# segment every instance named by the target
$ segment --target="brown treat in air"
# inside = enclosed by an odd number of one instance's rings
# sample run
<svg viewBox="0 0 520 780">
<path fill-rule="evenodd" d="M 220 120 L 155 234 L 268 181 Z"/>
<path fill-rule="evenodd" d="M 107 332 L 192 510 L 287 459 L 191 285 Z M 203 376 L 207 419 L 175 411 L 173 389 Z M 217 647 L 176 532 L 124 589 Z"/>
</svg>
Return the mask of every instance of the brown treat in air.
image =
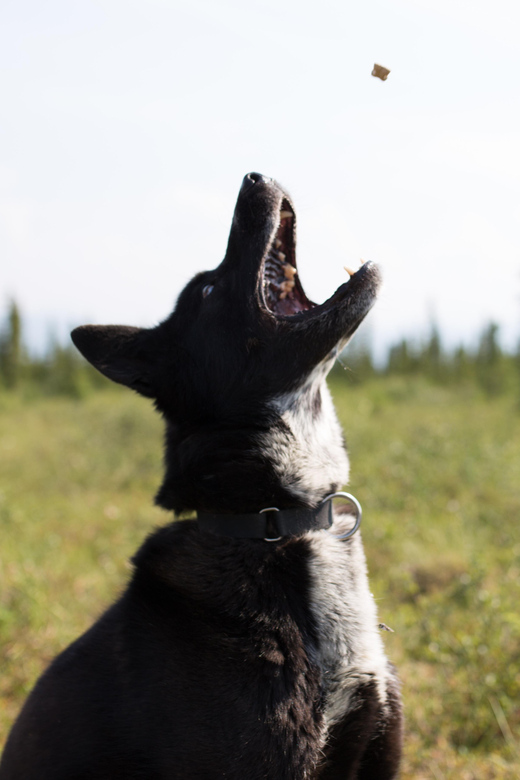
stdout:
<svg viewBox="0 0 520 780">
<path fill-rule="evenodd" d="M 384 81 L 386 80 L 390 72 L 390 70 L 378 64 L 374 64 L 374 66 L 371 75 L 380 79 Z"/>
</svg>

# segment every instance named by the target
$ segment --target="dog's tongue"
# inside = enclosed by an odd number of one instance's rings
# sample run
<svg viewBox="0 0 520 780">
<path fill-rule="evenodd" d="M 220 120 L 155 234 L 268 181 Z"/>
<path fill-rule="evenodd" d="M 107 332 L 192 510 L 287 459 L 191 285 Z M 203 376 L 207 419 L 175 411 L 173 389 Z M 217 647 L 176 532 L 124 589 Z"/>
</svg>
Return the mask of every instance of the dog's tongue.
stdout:
<svg viewBox="0 0 520 780">
<path fill-rule="evenodd" d="M 277 302 L 276 307 L 276 314 L 284 316 L 291 316 L 302 311 L 302 307 L 298 305 L 298 301 L 296 301 L 292 298 L 286 297 L 286 298 Z"/>
</svg>

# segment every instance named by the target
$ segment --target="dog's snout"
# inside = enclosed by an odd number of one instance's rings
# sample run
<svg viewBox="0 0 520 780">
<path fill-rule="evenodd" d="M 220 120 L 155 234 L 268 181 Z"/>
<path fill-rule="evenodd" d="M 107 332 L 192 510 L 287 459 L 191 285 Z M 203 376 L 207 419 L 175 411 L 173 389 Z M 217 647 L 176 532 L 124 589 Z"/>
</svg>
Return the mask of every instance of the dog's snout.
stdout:
<svg viewBox="0 0 520 780">
<path fill-rule="evenodd" d="M 261 174 L 255 172 L 251 172 L 246 175 L 243 180 L 240 192 L 240 194 L 244 194 L 256 184 L 256 183 L 261 182 L 267 183 L 270 181 L 269 177 L 266 177 Z"/>
</svg>

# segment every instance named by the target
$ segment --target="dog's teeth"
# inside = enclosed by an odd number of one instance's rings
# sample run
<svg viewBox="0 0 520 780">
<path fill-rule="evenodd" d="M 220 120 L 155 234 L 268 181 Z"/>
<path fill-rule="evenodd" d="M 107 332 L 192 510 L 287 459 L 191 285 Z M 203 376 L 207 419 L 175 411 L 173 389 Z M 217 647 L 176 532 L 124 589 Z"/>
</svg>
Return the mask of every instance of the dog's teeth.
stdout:
<svg viewBox="0 0 520 780">
<path fill-rule="evenodd" d="M 282 252 L 278 252 L 277 255 L 278 259 L 283 262 L 286 260 L 286 255 Z"/>
<path fill-rule="evenodd" d="M 280 212 L 280 219 L 288 218 L 293 216 L 292 212 L 284 210 Z"/>
<path fill-rule="evenodd" d="M 292 280 L 287 279 L 289 280 L 284 281 L 280 284 L 280 288 L 285 292 L 287 293 L 291 291 L 295 286 L 295 282 Z"/>
<path fill-rule="evenodd" d="M 282 247 L 282 241 L 278 239 L 276 239 L 274 243 L 275 248 L 278 249 L 281 245 Z"/>
<path fill-rule="evenodd" d="M 287 291 L 282 291 L 279 296 L 279 300 L 284 300 L 287 296 Z"/>
<path fill-rule="evenodd" d="M 353 276 L 355 272 L 355 271 L 346 266 L 344 266 L 344 270 L 350 275 L 348 276 Z"/>
<path fill-rule="evenodd" d="M 286 279 L 293 280 L 295 275 L 297 274 L 297 269 L 289 263 L 286 263 L 283 267 L 284 275 Z"/>
</svg>

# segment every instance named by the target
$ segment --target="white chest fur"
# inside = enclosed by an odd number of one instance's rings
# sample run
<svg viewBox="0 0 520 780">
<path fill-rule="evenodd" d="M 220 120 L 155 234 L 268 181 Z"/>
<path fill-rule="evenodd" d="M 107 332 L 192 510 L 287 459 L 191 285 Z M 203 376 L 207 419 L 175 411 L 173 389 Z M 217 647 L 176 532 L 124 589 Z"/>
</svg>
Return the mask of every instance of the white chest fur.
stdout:
<svg viewBox="0 0 520 780">
<path fill-rule="evenodd" d="M 347 515 L 337 516 L 330 532 L 314 532 L 307 535 L 311 548 L 310 568 L 311 584 L 311 608 L 318 629 L 319 647 L 317 662 L 323 673 L 325 697 L 325 725 L 327 729 L 352 709 L 355 690 L 363 682 L 375 681 L 381 704 L 385 705 L 389 670 L 378 626 L 377 613 L 373 597 L 369 589 L 364 552 L 359 533 L 347 541 L 336 540 L 331 534 L 343 532 L 352 526 L 353 518 Z"/>
<path fill-rule="evenodd" d="M 325 731 L 355 706 L 354 695 L 359 684 L 375 681 L 381 704 L 385 705 L 390 674 L 379 630 L 375 603 L 369 589 L 365 558 L 359 532 L 346 541 L 335 540 L 333 533 L 340 534 L 352 527 L 354 520 L 350 515 L 336 515 L 330 532 L 320 531 L 307 534 L 310 547 L 311 608 L 318 632 L 318 656 L 315 660 L 322 671 L 325 697 Z M 306 380 L 298 390 L 273 399 L 272 406 L 284 424 L 270 430 L 261 443 L 265 455 L 270 459 L 282 485 L 295 496 L 304 498 L 310 505 L 317 504 L 331 490 L 338 490 L 348 479 L 348 460 L 342 433 L 324 377 L 330 365 L 325 361 Z"/>
</svg>

